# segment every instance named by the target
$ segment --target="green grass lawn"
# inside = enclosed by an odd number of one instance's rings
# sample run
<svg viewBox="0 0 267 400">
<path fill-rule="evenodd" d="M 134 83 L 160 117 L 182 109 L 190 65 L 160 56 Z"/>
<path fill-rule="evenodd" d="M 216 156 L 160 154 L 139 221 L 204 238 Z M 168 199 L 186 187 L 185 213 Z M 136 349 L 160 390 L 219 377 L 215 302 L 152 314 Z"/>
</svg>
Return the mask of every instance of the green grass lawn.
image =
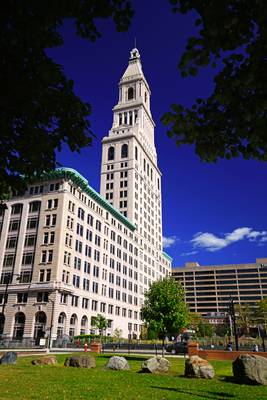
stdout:
<svg viewBox="0 0 267 400">
<path fill-rule="evenodd" d="M 119 371 L 105 370 L 104 366 L 108 359 L 108 355 L 96 356 L 97 368 L 88 370 L 68 367 L 64 367 L 65 355 L 57 355 L 58 365 L 54 366 L 31 366 L 31 360 L 38 357 L 19 357 L 15 366 L 0 366 L 0 399 L 15 399 L 20 400 L 27 399 L 39 399 L 60 400 L 69 399 L 74 400 L 78 399 L 107 400 L 138 400 L 156 400 L 179 399 L 188 400 L 213 399 L 220 400 L 224 399 L 261 400 L 267 399 L 267 387 L 257 386 L 238 385 L 231 381 L 232 371 L 232 363 L 227 361 L 218 361 L 212 362 L 217 377 L 211 380 L 183 378 L 184 364 L 184 359 L 170 358 L 171 370 L 168 375 L 139 374 L 141 363 L 146 357 L 141 356 L 126 356 L 131 367 L 131 371 Z"/>
</svg>

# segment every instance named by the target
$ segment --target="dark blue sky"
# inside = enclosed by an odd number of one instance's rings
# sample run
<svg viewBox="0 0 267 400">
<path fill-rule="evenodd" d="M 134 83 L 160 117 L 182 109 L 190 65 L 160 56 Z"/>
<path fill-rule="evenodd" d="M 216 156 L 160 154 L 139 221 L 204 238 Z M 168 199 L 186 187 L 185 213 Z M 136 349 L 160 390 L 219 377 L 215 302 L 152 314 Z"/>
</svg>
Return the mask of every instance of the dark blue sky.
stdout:
<svg viewBox="0 0 267 400">
<path fill-rule="evenodd" d="M 101 138 L 107 135 L 112 123 L 112 108 L 118 101 L 118 82 L 128 63 L 129 53 L 136 37 L 144 72 L 152 92 L 151 107 L 156 126 L 155 134 L 159 166 L 162 172 L 163 222 L 163 233 L 168 246 L 164 249 L 174 258 L 173 266 L 181 266 L 187 261 L 198 261 L 201 265 L 210 264 L 254 262 L 257 257 L 267 256 L 267 225 L 266 221 L 267 175 L 267 164 L 237 159 L 230 161 L 220 161 L 215 164 L 202 163 L 194 153 L 194 149 L 187 146 L 177 148 L 174 141 L 166 137 L 166 129 L 160 124 L 160 118 L 173 102 L 189 105 L 198 97 L 206 97 L 212 92 L 214 71 L 208 68 L 201 71 L 196 78 L 181 78 L 177 65 L 186 43 L 186 39 L 194 33 L 194 15 L 183 16 L 171 13 L 171 8 L 167 0 L 150 1 L 134 0 L 135 12 L 131 27 L 127 33 L 117 33 L 111 21 L 99 21 L 99 28 L 103 36 L 94 43 L 78 38 L 70 21 L 64 24 L 63 31 L 65 42 L 64 46 L 48 51 L 54 60 L 63 65 L 66 75 L 74 80 L 76 93 L 84 100 L 91 103 L 93 110 L 91 118 L 92 128 L 96 136 L 92 147 L 83 150 L 81 154 L 71 153 L 65 148 L 58 156 L 58 160 L 62 165 L 74 168 L 87 178 L 91 186 L 99 190 L 101 154 Z"/>
</svg>

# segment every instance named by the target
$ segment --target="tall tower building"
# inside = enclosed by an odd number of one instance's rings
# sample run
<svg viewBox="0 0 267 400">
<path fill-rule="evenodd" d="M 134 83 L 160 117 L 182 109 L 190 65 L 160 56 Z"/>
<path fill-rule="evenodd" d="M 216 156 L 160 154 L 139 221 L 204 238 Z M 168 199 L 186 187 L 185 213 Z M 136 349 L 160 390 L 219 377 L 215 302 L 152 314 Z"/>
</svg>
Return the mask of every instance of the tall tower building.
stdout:
<svg viewBox="0 0 267 400">
<path fill-rule="evenodd" d="M 155 126 L 150 109 L 150 102 L 151 92 L 143 71 L 139 52 L 135 47 L 130 54 L 129 64 L 119 82 L 119 102 L 113 109 L 113 124 L 108 136 L 103 138 L 101 176 L 101 195 L 118 209 L 136 225 L 136 230 L 142 253 L 145 280 L 144 289 L 152 282 L 160 277 L 159 266 L 161 262 L 162 244 L 162 218 L 161 195 L 161 173 L 157 164 L 157 155 L 154 140 L 154 130 Z"/>
<path fill-rule="evenodd" d="M 38 343 L 44 338 L 55 345 L 80 334 L 95 333 L 94 319 L 100 312 L 108 321 L 107 334 L 112 336 L 116 328 L 121 329 L 122 337 L 138 337 L 143 323 L 140 314 L 144 293 L 152 282 L 171 273 L 171 258 L 162 251 L 161 188 L 160 182 L 161 174 L 157 166 L 157 159 L 154 141 L 154 124 L 150 110 L 150 90 L 143 73 L 138 50 L 133 48 L 128 66 L 119 83 L 119 103 L 113 108 L 114 116 L 113 124 L 108 136 L 103 139 L 103 152 L 101 176 L 101 197 L 78 172 L 69 168 L 61 168 L 44 175 L 28 187 L 24 195 L 14 195 L 6 204 L 5 210 L 0 210 L 0 333 L 9 341 L 20 341 L 24 343 Z"/>
</svg>

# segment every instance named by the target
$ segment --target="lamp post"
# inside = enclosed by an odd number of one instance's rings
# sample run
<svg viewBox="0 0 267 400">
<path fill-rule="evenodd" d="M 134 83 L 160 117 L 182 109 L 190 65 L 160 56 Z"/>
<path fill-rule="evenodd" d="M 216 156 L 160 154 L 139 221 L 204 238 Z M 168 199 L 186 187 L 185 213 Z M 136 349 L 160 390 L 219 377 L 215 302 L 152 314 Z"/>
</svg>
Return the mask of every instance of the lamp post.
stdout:
<svg viewBox="0 0 267 400">
<path fill-rule="evenodd" d="M 52 331 L 53 327 L 54 311 L 55 301 L 49 298 L 48 297 L 48 301 L 52 304 L 51 317 L 50 325 L 49 336 L 48 341 L 47 352 L 49 352 L 52 345 Z"/>
<path fill-rule="evenodd" d="M 235 311 L 234 302 L 230 294 L 229 303 L 229 314 L 231 318 L 233 325 L 235 341 L 236 352 L 237 351 L 239 350 L 238 341 L 238 337 L 237 333 L 236 322 Z"/>
</svg>

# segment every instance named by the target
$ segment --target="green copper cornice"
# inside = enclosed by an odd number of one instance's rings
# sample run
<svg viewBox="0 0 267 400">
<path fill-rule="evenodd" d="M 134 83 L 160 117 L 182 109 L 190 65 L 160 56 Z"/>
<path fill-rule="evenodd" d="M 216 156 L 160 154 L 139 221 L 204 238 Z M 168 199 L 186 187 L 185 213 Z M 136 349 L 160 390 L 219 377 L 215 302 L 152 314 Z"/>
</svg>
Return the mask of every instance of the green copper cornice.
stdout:
<svg viewBox="0 0 267 400">
<path fill-rule="evenodd" d="M 162 254 L 168 261 L 172 262 L 173 258 L 166 253 L 167 252 L 162 252 Z"/>
<path fill-rule="evenodd" d="M 63 168 L 58 168 L 49 172 L 44 173 L 41 177 L 42 181 L 58 179 L 63 179 L 70 180 L 74 183 L 84 192 L 90 197 L 97 203 L 108 211 L 117 219 L 126 226 L 132 231 L 136 229 L 135 225 L 123 215 L 107 201 L 89 185 L 87 180 L 79 173 L 75 170 L 71 168 L 61 167 Z"/>
</svg>

